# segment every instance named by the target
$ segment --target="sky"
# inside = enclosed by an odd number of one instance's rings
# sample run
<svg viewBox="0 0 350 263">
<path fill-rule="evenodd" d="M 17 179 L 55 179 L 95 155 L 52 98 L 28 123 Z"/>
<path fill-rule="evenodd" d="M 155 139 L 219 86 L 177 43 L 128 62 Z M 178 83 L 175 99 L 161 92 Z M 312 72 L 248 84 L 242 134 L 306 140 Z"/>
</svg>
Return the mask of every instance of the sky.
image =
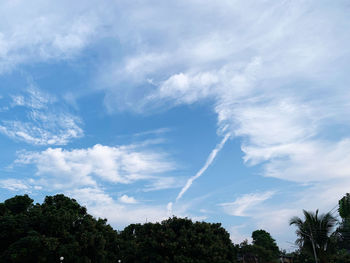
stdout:
<svg viewBox="0 0 350 263">
<path fill-rule="evenodd" d="M 292 216 L 302 216 L 302 209 L 325 212 L 333 211 L 339 199 L 350 190 L 350 34 L 350 1 L 300 0 L 243 0 L 200 0 L 86 1 L 2 0 L 0 7 L 0 202 L 15 195 L 28 194 L 37 202 L 42 202 L 46 195 L 63 193 L 79 201 L 93 216 L 106 218 L 113 227 L 120 230 L 130 223 L 157 222 L 174 215 L 209 222 L 221 222 L 236 244 L 251 236 L 251 231 L 264 228 L 275 238 L 282 249 L 293 250 L 294 228 L 287 223 Z"/>
</svg>

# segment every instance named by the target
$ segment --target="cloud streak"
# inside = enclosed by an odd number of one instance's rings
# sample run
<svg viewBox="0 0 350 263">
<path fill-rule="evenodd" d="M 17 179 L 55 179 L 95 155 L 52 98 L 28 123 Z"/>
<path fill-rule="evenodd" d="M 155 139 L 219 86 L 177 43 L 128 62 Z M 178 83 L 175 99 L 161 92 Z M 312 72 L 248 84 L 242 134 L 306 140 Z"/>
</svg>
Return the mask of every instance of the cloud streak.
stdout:
<svg viewBox="0 0 350 263">
<path fill-rule="evenodd" d="M 249 211 L 253 210 L 259 205 L 265 201 L 271 198 L 274 194 L 274 192 L 270 191 L 262 193 L 254 193 L 246 194 L 237 198 L 234 202 L 228 203 L 222 203 L 218 205 L 222 207 L 223 207 L 224 211 L 229 214 L 235 216 L 245 216 L 250 215 Z"/>
<path fill-rule="evenodd" d="M 214 148 L 208 157 L 203 167 L 193 176 L 188 179 L 185 185 L 181 190 L 177 196 L 176 198 L 176 202 L 180 200 L 186 192 L 191 186 L 193 182 L 201 176 L 205 172 L 215 159 L 217 155 L 221 150 L 230 136 L 229 132 L 228 134 L 226 134 L 219 144 Z"/>
</svg>

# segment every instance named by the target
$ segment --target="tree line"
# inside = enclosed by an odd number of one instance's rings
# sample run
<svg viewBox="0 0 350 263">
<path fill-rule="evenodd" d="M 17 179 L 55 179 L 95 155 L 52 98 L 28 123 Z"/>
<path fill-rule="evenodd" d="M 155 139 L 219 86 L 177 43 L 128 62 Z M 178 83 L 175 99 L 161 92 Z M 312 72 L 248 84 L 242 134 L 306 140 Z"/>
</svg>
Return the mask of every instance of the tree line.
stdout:
<svg viewBox="0 0 350 263">
<path fill-rule="evenodd" d="M 298 239 L 296 243 L 300 249 L 287 255 L 284 251 L 280 251 L 275 241 L 266 230 L 257 230 L 252 233 L 252 244 L 245 241 L 240 244 L 233 244 L 227 231 L 218 223 L 194 222 L 190 219 L 173 217 L 158 223 L 132 224 L 121 231 L 114 230 L 108 223 L 106 219 L 97 219 L 87 213 L 86 208 L 82 206 L 75 200 L 60 194 L 53 196 L 47 196 L 42 204 L 36 203 L 27 195 L 18 195 L 0 203 L 0 261 L 5 263 L 18 262 L 38 263 L 42 262 L 87 263 L 127 262 L 142 263 L 200 263 L 213 262 L 217 263 L 248 262 L 256 262 L 263 263 L 278 262 L 281 255 L 293 257 L 295 262 L 330 262 L 343 263 L 350 262 L 349 232 L 350 198 L 348 194 L 339 202 L 339 213 L 342 219 L 334 233 L 330 232 L 337 222 L 330 213 L 323 215 L 304 211 L 305 219 L 292 218 L 290 223 L 297 226 Z"/>
</svg>

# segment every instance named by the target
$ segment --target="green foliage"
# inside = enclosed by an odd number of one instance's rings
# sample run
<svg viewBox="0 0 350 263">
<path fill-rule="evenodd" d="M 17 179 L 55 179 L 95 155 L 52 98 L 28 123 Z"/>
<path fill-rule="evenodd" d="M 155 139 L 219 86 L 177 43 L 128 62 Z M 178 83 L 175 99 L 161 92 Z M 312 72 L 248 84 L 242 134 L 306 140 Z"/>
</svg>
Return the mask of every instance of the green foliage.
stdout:
<svg viewBox="0 0 350 263">
<path fill-rule="evenodd" d="M 296 244 L 298 244 L 300 248 L 311 256 L 315 253 L 321 262 L 327 262 L 329 257 L 331 254 L 331 237 L 330 239 L 331 232 L 334 227 L 336 223 L 336 219 L 329 213 L 319 215 L 316 209 L 316 213 L 310 212 L 303 210 L 305 220 L 303 220 L 298 217 L 293 217 L 290 221 L 290 225 L 295 225 L 297 228 L 296 233 L 298 237 Z"/>
<path fill-rule="evenodd" d="M 15 262 L 57 262 L 60 256 L 64 256 L 64 262 L 87 262 L 114 262 L 119 259 L 119 251 L 118 246 L 119 242 L 117 232 L 113 230 L 110 226 L 106 224 L 106 220 L 96 219 L 86 213 L 86 208 L 82 207 L 73 199 L 60 195 L 47 197 L 42 205 L 39 204 L 33 205 L 33 200 L 26 196 L 16 196 L 0 204 L 0 262 L 4 262 L 8 263 Z"/>
<path fill-rule="evenodd" d="M 29 196 L 28 195 L 20 196 L 16 195 L 16 196 L 12 198 L 5 201 L 4 205 L 5 209 L 4 211 L 6 211 L 6 208 L 10 213 L 14 214 L 18 214 L 26 212 L 32 206 L 33 200 L 29 198 Z"/>
<path fill-rule="evenodd" d="M 278 261 L 280 253 L 279 249 L 275 241 L 271 236 L 270 233 L 269 233 L 264 230 L 257 230 L 252 233 L 253 243 L 254 248 L 255 246 L 256 253 L 260 259 L 261 263 L 267 262 Z"/>
<path fill-rule="evenodd" d="M 252 244 L 248 244 L 247 240 L 243 241 L 240 245 L 236 247 L 238 249 L 239 257 L 246 260 L 255 260 L 255 257 L 260 263 L 271 262 L 279 262 L 280 251 L 275 241 L 267 231 L 263 230 L 257 230 L 252 233 L 252 237 L 253 241 Z"/>
<path fill-rule="evenodd" d="M 336 223 L 335 218 L 329 213 L 318 216 L 318 209 L 315 213 L 304 211 L 304 215 L 305 219 L 303 220 L 297 217 L 291 219 L 290 224 L 296 225 L 298 238 L 296 242 L 299 246 L 299 250 L 294 253 L 295 257 L 295 262 L 314 262 L 314 254 L 311 240 L 314 240 L 316 254 L 321 263 L 323 262 L 342 263 L 350 263 L 350 195 L 348 192 L 343 198 L 339 200 L 339 206 L 338 211 L 342 221 L 339 224 L 337 229 L 332 234 L 331 231 Z"/>
<path fill-rule="evenodd" d="M 262 263 L 277 262 L 280 254 L 278 246 L 269 233 L 264 230 L 257 230 L 252 233 L 253 243 L 244 242 L 234 247 L 226 230 L 219 224 L 200 222 L 193 222 L 189 219 L 173 217 L 159 223 L 133 224 L 127 226 L 121 233 L 116 231 L 108 224 L 106 219 L 96 219 L 87 213 L 86 208 L 79 205 L 76 200 L 61 195 L 47 196 L 42 204 L 33 204 L 33 200 L 27 195 L 13 197 L 0 204 L 0 263 L 16 263 L 25 262 L 29 263 L 54 262 L 59 262 L 59 257 L 63 256 L 65 263 L 97 263 L 118 262 L 119 258 L 124 263 L 159 263 L 204 263 L 208 262 L 225 263 L 237 262 L 238 258 L 243 258 Z M 330 213 L 319 215 L 317 209 L 315 213 L 304 211 L 304 220 L 297 217 L 291 219 L 290 224 L 297 226 L 297 232 L 299 249 L 291 254 L 294 258 L 294 262 L 314 262 L 314 248 L 320 262 L 350 263 L 350 219 L 349 212 L 350 197 L 347 193 L 339 202 L 339 210 L 342 220 L 335 232 L 330 233 L 336 223 L 335 219 Z"/>
<path fill-rule="evenodd" d="M 341 222 L 337 230 L 338 236 L 338 247 L 339 249 L 343 249 L 346 251 L 350 251 L 350 194 L 348 193 L 340 200 L 339 201 L 339 207 L 338 211 L 341 218 Z"/>
<path fill-rule="evenodd" d="M 200 263 L 211 262 L 224 263 L 235 262 L 236 257 L 234 247 L 226 230 L 222 228 L 220 224 L 213 224 L 202 222 L 193 222 L 187 218 L 183 219 L 174 217 L 160 223 L 134 224 L 128 226 L 121 232 L 121 236 L 123 243 L 122 254 L 123 252 L 122 262 L 151 262 L 168 263 L 166 262 L 183 263 L 187 262 Z"/>
<path fill-rule="evenodd" d="M 313 255 L 310 254 L 309 251 L 305 251 L 304 249 L 299 249 L 289 254 L 293 257 L 293 262 L 296 263 L 314 263 L 315 261 Z"/>
<path fill-rule="evenodd" d="M 112 229 L 105 219 L 96 219 L 87 213 L 86 208 L 79 205 L 75 200 L 62 195 L 47 196 L 42 204 L 33 204 L 33 200 L 26 195 L 11 198 L 0 204 L 0 263 L 23 263 L 59 262 L 59 257 L 64 256 L 64 263 L 95 263 L 116 262 L 120 259 L 124 262 L 145 262 L 203 263 L 207 262 L 228 263 L 235 262 L 236 256 L 234 247 L 226 230 L 222 228 L 220 224 L 213 224 L 201 222 L 193 222 L 187 218 L 183 219 L 174 217 L 160 223 L 134 224 L 128 226 L 120 233 Z"/>
<path fill-rule="evenodd" d="M 343 219 L 350 218 L 350 195 L 348 192 L 343 198 L 339 200 L 339 209 L 338 209 L 340 217 Z"/>
<path fill-rule="evenodd" d="M 335 263 L 350 263 L 350 254 L 348 250 L 344 249 L 340 249 L 336 251 L 336 252 L 332 257 L 332 261 Z"/>
</svg>

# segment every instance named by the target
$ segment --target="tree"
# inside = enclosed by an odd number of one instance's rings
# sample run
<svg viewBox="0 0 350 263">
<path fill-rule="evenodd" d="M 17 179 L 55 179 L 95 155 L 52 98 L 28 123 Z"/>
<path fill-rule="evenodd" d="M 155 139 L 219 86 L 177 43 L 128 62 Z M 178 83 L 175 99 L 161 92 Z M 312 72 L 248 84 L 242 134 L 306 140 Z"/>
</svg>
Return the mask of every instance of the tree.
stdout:
<svg viewBox="0 0 350 263">
<path fill-rule="evenodd" d="M 256 261 L 263 263 L 268 262 L 278 262 L 280 254 L 279 249 L 275 241 L 267 231 L 263 230 L 257 230 L 252 233 L 252 237 L 253 241 L 252 244 L 248 244 L 247 240 L 243 241 L 238 247 L 238 253 L 241 259 L 247 261 L 247 262 Z"/>
<path fill-rule="evenodd" d="M 253 245 L 258 253 L 258 257 L 259 257 L 261 262 L 267 262 L 276 261 L 279 259 L 279 255 L 280 255 L 279 249 L 275 241 L 271 236 L 270 233 L 269 233 L 264 230 L 257 230 L 252 233 Z"/>
<path fill-rule="evenodd" d="M 183 263 L 187 262 L 200 263 L 211 262 L 224 263 L 235 262 L 236 256 L 234 247 L 226 230 L 219 224 L 214 224 L 202 222 L 192 222 L 190 219 L 173 217 L 160 223 L 132 224 L 125 228 L 121 233 L 122 242 L 123 246 L 122 251 L 123 255 L 122 262 L 132 262 L 139 263 L 143 262 L 166 263 Z"/>
<path fill-rule="evenodd" d="M 334 250 L 334 254 L 332 258 L 334 262 L 339 263 L 350 263 L 350 195 L 348 192 L 343 198 L 339 200 L 339 206 L 338 210 L 341 220 L 339 226 L 335 232 L 333 233 L 331 237 L 333 241 Z"/>
<path fill-rule="evenodd" d="M 0 204 L 0 262 L 4 262 L 8 263 L 15 262 L 57 262 L 59 257 L 63 256 L 66 263 L 72 262 L 83 263 L 96 262 L 100 263 L 107 262 L 117 262 L 120 252 L 118 247 L 120 243 L 117 232 L 110 227 L 105 219 L 96 219 L 87 213 L 86 208 L 79 205 L 75 200 L 62 195 L 47 196 L 43 204 L 33 204 L 33 200 L 26 195 L 23 196 L 16 196 Z"/>
<path fill-rule="evenodd" d="M 122 232 L 118 232 L 108 225 L 106 219 L 96 219 L 87 213 L 87 209 L 74 200 L 63 195 L 47 196 L 42 204 L 33 204 L 33 200 L 26 195 L 11 198 L 0 204 L 0 263 L 32 263 L 57 262 L 62 255 L 65 263 L 102 263 L 117 262 L 121 259 L 123 263 L 130 262 L 137 263 L 156 262 L 167 263 L 204 263 L 208 262 L 225 263 L 231 263 L 236 262 L 236 250 L 232 243 L 228 232 L 219 224 L 200 222 L 193 222 L 189 219 L 172 217 L 159 223 L 132 224 L 125 228 Z"/>
<path fill-rule="evenodd" d="M 329 213 L 319 215 L 317 209 L 315 213 L 303 210 L 304 220 L 303 220 L 298 217 L 293 217 L 290 221 L 290 225 L 295 225 L 297 228 L 296 233 L 298 237 L 296 243 L 301 249 L 313 254 L 316 262 L 317 263 L 319 259 L 321 263 L 327 262 L 330 252 L 329 248 L 330 240 L 330 234 L 336 223 L 336 219 Z"/>
<path fill-rule="evenodd" d="M 339 209 L 338 207 L 339 214 L 342 219 L 350 218 L 350 195 L 348 192 L 343 198 L 339 200 Z"/>
<path fill-rule="evenodd" d="M 15 197 L 9 199 L 4 202 L 4 211 L 5 213 L 7 209 L 10 213 L 14 214 L 18 214 L 23 213 L 29 210 L 29 208 L 31 208 L 33 204 L 33 200 L 27 195 L 21 196 L 16 195 Z"/>
<path fill-rule="evenodd" d="M 339 245 L 341 249 L 345 249 L 346 250 L 350 253 L 350 195 L 348 192 L 343 198 L 339 200 L 339 207 L 338 211 L 341 218 L 341 222 L 340 226 L 337 231 L 338 231 L 339 235 Z"/>
</svg>

